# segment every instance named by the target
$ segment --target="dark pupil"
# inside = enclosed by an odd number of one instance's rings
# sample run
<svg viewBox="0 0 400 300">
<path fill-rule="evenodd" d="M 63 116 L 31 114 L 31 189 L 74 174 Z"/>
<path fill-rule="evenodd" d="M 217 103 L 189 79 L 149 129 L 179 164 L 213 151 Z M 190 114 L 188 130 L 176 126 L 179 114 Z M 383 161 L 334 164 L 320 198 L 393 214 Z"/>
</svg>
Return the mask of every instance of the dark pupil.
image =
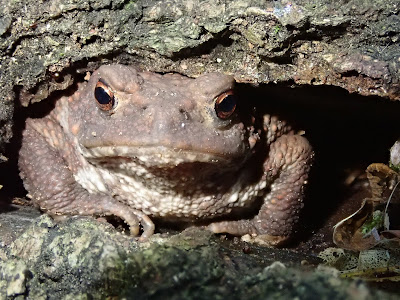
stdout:
<svg viewBox="0 0 400 300">
<path fill-rule="evenodd" d="M 95 97 L 99 104 L 109 104 L 111 101 L 112 100 L 108 93 L 103 89 L 105 88 L 100 87 L 96 87 L 95 90 Z"/>
<path fill-rule="evenodd" d="M 231 95 L 227 95 L 218 105 L 218 110 L 222 112 L 226 112 L 228 113 L 232 111 L 235 108 L 236 102 L 235 96 Z"/>
</svg>

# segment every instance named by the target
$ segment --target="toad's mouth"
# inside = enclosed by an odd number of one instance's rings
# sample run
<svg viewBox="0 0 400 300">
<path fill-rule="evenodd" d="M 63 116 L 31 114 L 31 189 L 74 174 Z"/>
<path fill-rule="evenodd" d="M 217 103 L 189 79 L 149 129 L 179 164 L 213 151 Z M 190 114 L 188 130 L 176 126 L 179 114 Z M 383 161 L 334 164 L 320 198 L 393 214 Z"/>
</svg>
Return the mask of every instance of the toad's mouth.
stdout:
<svg viewBox="0 0 400 300">
<path fill-rule="evenodd" d="M 149 147 L 150 146 L 142 147 L 111 146 L 107 147 L 84 148 L 82 153 L 86 160 L 97 168 L 115 175 L 132 178 L 146 186 L 161 188 L 172 188 L 171 187 L 183 189 L 194 185 L 201 189 L 207 189 L 221 185 L 225 185 L 227 181 L 235 181 L 235 173 L 242 168 L 246 159 L 236 157 L 232 158 L 228 155 L 223 156 L 212 153 L 207 153 L 177 149 L 171 149 L 163 146 Z"/>
<path fill-rule="evenodd" d="M 245 157 L 238 157 L 233 154 L 228 152 L 222 153 L 216 153 L 167 147 L 163 146 L 98 146 L 100 147 L 84 148 L 80 149 L 83 156 L 89 161 L 96 164 L 98 162 L 106 163 L 107 162 L 111 164 L 115 161 L 119 161 L 124 160 L 129 161 L 133 160 L 148 167 L 176 166 L 181 164 L 194 163 L 208 163 L 222 165 L 231 165 L 246 160 Z"/>
</svg>

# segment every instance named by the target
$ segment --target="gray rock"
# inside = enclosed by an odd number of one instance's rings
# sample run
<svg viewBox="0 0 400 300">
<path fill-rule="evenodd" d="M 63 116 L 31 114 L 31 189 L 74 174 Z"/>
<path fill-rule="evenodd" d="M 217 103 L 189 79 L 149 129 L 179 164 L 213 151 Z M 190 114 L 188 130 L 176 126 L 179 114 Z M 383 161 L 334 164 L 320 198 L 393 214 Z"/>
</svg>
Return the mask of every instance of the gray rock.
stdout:
<svg viewBox="0 0 400 300">
<path fill-rule="evenodd" d="M 72 1 L 58 0 L 50 2 L 24 1 L 3 1 L 0 19 L 0 83 L 2 87 L 0 91 L 0 150 L 12 135 L 12 118 L 14 102 L 18 100 L 24 105 L 44 99 L 56 91 L 66 89 L 76 81 L 83 80 L 81 75 L 104 63 L 117 62 L 137 65 L 145 69 L 164 72 L 178 72 L 190 76 L 196 76 L 204 72 L 219 71 L 233 74 L 238 82 L 260 83 L 281 82 L 290 85 L 334 85 L 362 95 L 375 95 L 396 100 L 400 99 L 399 84 L 399 24 L 398 15 L 400 7 L 398 1 L 391 0 L 370 2 L 355 0 L 341 2 L 319 1 L 275 1 L 267 2 L 259 0 L 210 1 L 184 1 L 180 0 L 164 2 L 143 0 L 135 1 L 109 0 L 95 1 Z"/>
<path fill-rule="evenodd" d="M 37 218 L 10 244 L 0 248 L 0 297 L 11 299 L 25 298 L 32 299 L 101 299 L 113 297 L 131 299 L 219 299 L 228 298 L 232 299 L 262 299 L 269 298 L 286 299 L 298 297 L 304 299 L 316 298 L 335 299 L 393 299 L 397 297 L 369 289 L 363 283 L 346 281 L 339 278 L 337 272 L 312 270 L 320 260 L 314 257 L 282 249 L 272 249 L 244 243 L 237 240 L 230 241 L 199 228 L 190 228 L 178 234 L 156 234 L 147 242 L 140 243 L 106 223 L 89 218 L 73 218 L 61 223 L 55 223 L 49 216 L 44 215 Z"/>
</svg>

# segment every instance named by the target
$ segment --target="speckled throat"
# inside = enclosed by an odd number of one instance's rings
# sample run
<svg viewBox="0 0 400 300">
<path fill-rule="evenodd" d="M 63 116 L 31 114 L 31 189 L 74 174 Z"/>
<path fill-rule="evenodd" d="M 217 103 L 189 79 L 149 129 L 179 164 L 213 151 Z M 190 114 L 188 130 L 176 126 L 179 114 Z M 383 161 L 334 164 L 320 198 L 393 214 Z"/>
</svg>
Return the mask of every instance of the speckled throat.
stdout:
<svg viewBox="0 0 400 300">
<path fill-rule="evenodd" d="M 139 208 L 147 214 L 155 216 L 170 216 L 191 218 L 196 217 L 207 217 L 229 213 L 232 207 L 238 207 L 248 205 L 252 198 L 256 198 L 261 190 L 266 186 L 265 182 L 254 180 L 254 170 L 244 167 L 246 160 L 237 161 L 211 154 L 184 150 L 170 149 L 163 147 L 112 147 L 99 147 L 81 150 L 88 163 L 80 170 L 76 176 L 77 181 L 90 192 L 113 192 L 114 197 L 121 201 Z"/>
</svg>

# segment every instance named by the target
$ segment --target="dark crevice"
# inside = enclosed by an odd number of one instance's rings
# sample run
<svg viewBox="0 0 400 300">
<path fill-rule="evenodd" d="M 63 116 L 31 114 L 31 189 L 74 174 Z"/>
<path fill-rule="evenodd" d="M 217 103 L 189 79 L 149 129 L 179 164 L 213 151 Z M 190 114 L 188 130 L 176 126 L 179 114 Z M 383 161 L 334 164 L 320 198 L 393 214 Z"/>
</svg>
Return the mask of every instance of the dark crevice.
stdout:
<svg viewBox="0 0 400 300">
<path fill-rule="evenodd" d="M 44 35 L 37 34 L 39 35 L 36 35 L 29 33 L 26 34 L 21 34 L 17 39 L 13 40 L 11 44 L 9 45 L 8 46 L 4 54 L 6 54 L 10 56 L 15 56 L 14 53 L 19 45 L 21 44 L 23 40 L 31 38 L 39 38 Z"/>
<path fill-rule="evenodd" d="M 351 70 L 347 71 L 340 73 L 342 77 L 357 77 L 364 76 L 364 75 L 359 73 L 358 71 L 354 70 Z"/>
<path fill-rule="evenodd" d="M 213 35 L 213 37 L 207 41 L 193 48 L 185 48 L 173 54 L 174 55 L 170 58 L 174 61 L 178 61 L 183 59 L 193 57 L 197 57 L 206 54 L 210 54 L 214 48 L 220 46 L 224 47 L 228 47 L 232 45 L 233 41 L 230 36 L 233 32 L 229 30 L 225 30 Z"/>
<path fill-rule="evenodd" d="M 259 113 L 267 112 L 279 115 L 288 120 L 298 129 L 303 129 L 315 152 L 315 159 L 309 181 L 308 193 L 298 230 L 297 241 L 311 240 L 310 244 L 313 249 L 321 249 L 324 245 L 318 244 L 316 232 L 323 232 L 325 236 L 322 242 L 327 243 L 331 242 L 332 226 L 339 220 L 354 212 L 354 206 L 350 205 L 348 201 L 359 201 L 361 196 L 367 196 L 368 189 L 364 188 L 355 199 L 350 199 L 350 195 L 354 192 L 355 186 L 345 184 L 346 180 L 351 173 L 358 174 L 360 178 L 364 178 L 364 171 L 369 164 L 377 162 L 387 163 L 389 158 L 389 149 L 399 137 L 400 127 L 398 120 L 398 111 L 400 111 L 400 102 L 390 102 L 380 97 L 368 97 L 351 94 L 341 88 L 325 86 L 316 87 L 288 88 L 286 83 L 282 85 L 262 85 L 257 88 L 252 88 L 246 85 L 239 85 L 240 98 L 248 103 L 250 98 L 252 105 L 256 106 Z"/>
<path fill-rule="evenodd" d="M 337 39 L 341 37 L 347 33 L 347 25 L 343 24 L 339 26 L 313 26 L 307 21 L 301 28 L 297 28 L 292 25 L 286 25 L 287 30 L 290 32 L 296 32 L 296 31 L 300 32 L 290 36 L 287 40 L 283 42 L 282 48 L 289 47 L 290 45 L 294 45 L 298 42 L 307 41 L 320 41 L 324 40 L 328 42 Z"/>
<path fill-rule="evenodd" d="M 92 44 L 96 42 L 97 40 L 101 39 L 101 37 L 97 35 L 93 35 L 81 41 L 81 39 L 82 38 L 78 37 L 76 42 L 82 44 L 82 47 L 84 47 L 90 44 Z"/>
<path fill-rule="evenodd" d="M 286 53 L 285 55 L 272 57 L 262 56 L 260 55 L 262 58 L 263 63 L 274 63 L 280 65 L 294 65 L 293 59 L 295 59 L 289 54 L 291 53 Z"/>
</svg>

